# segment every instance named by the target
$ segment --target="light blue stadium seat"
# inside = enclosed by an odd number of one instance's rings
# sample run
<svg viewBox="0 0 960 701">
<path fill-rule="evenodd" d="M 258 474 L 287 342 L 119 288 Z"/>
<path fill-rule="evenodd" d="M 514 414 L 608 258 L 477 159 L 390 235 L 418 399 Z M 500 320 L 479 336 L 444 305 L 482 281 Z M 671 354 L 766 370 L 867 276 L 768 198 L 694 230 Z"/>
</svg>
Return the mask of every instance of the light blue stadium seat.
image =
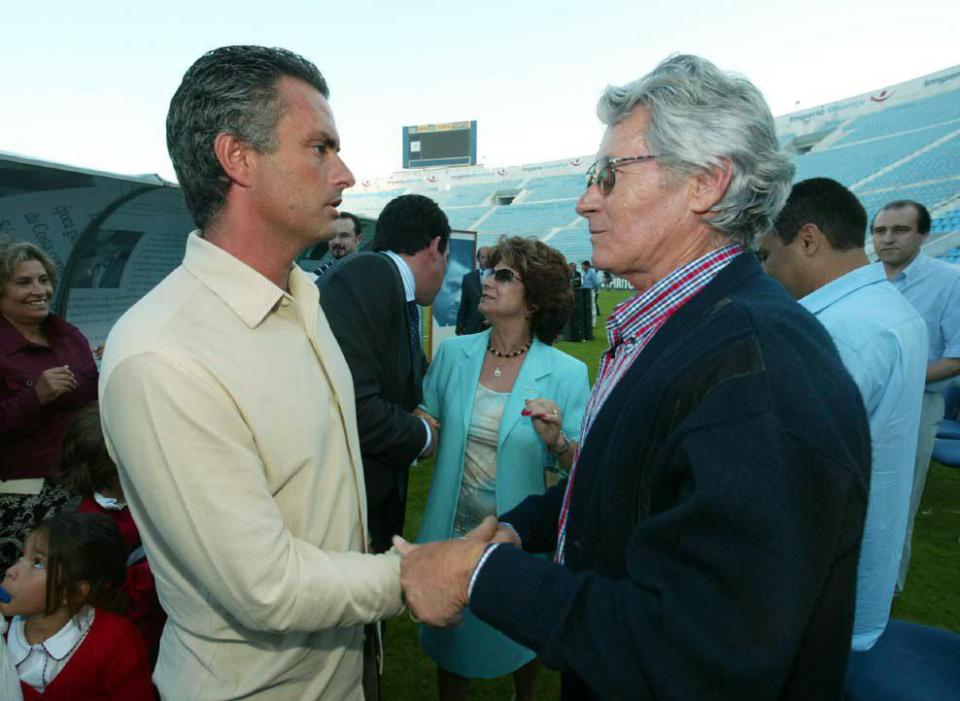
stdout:
<svg viewBox="0 0 960 701">
<path fill-rule="evenodd" d="M 960 127 L 959 123 L 955 125 L 926 128 L 920 131 L 886 137 L 879 140 L 845 146 L 837 146 L 821 151 L 815 151 L 796 157 L 795 161 L 797 169 L 794 182 L 814 177 L 829 177 L 849 186 L 909 155 Z M 891 184 L 913 182 L 895 179 Z M 869 188 L 880 187 L 875 182 L 870 181 Z"/>
<path fill-rule="evenodd" d="M 934 444 L 933 459 L 949 467 L 960 467 L 960 440 L 945 438 L 936 438 Z"/>
<path fill-rule="evenodd" d="M 910 102 L 857 118 L 844 128 L 847 134 L 834 145 L 851 143 L 896 133 L 909 129 L 957 119 L 960 115 L 960 90 L 954 90 L 924 99 Z"/>
<path fill-rule="evenodd" d="M 958 166 L 960 162 L 960 134 L 881 176 L 870 183 L 871 187 L 882 187 L 904 182 L 911 182 L 937 179 L 957 174 Z M 960 128 L 959 121 L 953 130 Z"/>
<path fill-rule="evenodd" d="M 472 230 L 474 223 L 486 212 L 491 208 L 488 206 L 481 206 L 479 207 L 447 208 L 441 207 L 445 212 L 452 229 L 468 230 Z"/>
<path fill-rule="evenodd" d="M 559 199 L 578 199 L 585 189 L 585 177 L 582 173 L 574 175 L 565 175 L 531 179 L 525 186 L 527 193 L 524 199 L 525 203 Z"/>
<path fill-rule="evenodd" d="M 845 689 L 847 701 L 945 701 L 949 699 L 960 699 L 960 634 L 932 627 L 891 619 L 885 631 L 872 649 L 861 653 L 851 653 L 846 674 Z"/>
</svg>

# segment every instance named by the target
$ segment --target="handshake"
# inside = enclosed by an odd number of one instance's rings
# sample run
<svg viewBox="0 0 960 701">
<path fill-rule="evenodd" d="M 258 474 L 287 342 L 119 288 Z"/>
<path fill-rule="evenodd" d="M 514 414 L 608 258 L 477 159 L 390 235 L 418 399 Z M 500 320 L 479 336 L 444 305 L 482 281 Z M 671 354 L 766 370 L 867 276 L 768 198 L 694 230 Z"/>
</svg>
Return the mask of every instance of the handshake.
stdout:
<svg viewBox="0 0 960 701">
<path fill-rule="evenodd" d="M 490 544 L 505 543 L 520 547 L 521 543 L 518 534 L 511 527 L 498 523 L 495 517 L 489 516 L 463 538 L 422 544 L 411 544 L 398 535 L 393 537 L 393 544 L 401 555 L 401 583 L 405 604 L 418 620 L 435 627 L 450 627 L 460 622 L 462 609 L 468 606 L 470 583 L 475 569 L 484 552 Z"/>
</svg>

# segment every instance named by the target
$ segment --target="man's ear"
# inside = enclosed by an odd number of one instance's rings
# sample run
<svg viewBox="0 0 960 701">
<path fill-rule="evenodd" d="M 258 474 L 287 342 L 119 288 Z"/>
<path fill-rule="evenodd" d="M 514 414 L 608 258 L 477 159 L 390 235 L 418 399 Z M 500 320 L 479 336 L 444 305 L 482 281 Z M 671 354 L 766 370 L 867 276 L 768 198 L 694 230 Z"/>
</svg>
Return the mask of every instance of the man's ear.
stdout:
<svg viewBox="0 0 960 701">
<path fill-rule="evenodd" d="M 215 155 L 228 178 L 242 187 L 250 187 L 256 152 L 248 142 L 231 133 L 221 132 L 215 138 L 213 146 Z"/>
<path fill-rule="evenodd" d="M 429 247 L 431 260 L 436 260 L 443 257 L 444 253 L 440 249 L 441 244 L 443 239 L 438 235 L 431 240 Z"/>
<path fill-rule="evenodd" d="M 826 244 L 825 236 L 816 224 L 810 223 L 802 225 L 798 232 L 796 238 L 799 245 L 800 251 L 804 256 L 810 258 L 815 256 L 819 251 L 822 246 Z"/>
<path fill-rule="evenodd" d="M 705 215 L 722 200 L 726 193 L 732 178 L 732 168 L 730 162 L 726 159 L 722 159 L 719 164 L 705 171 L 701 171 L 694 176 L 691 188 L 691 206 L 694 212 L 700 215 Z"/>
</svg>

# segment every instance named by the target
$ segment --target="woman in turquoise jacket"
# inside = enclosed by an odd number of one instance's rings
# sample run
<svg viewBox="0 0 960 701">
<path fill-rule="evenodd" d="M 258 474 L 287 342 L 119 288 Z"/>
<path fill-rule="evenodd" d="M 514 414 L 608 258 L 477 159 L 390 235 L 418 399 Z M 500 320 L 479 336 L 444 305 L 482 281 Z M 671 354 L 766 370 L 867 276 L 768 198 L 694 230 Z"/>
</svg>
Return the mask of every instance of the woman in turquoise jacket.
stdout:
<svg viewBox="0 0 960 701">
<path fill-rule="evenodd" d="M 577 436 L 589 393 L 587 369 L 583 363 L 551 346 L 569 317 L 573 299 L 568 267 L 562 254 L 539 241 L 517 237 L 502 240 L 491 252 L 479 308 L 490 323 L 489 331 L 449 339 L 440 345 L 424 380 L 423 412 L 440 422 L 440 439 L 433 479 L 418 540 L 424 542 L 463 536 L 487 516 L 507 512 L 530 495 L 543 493 L 552 476 L 570 466 L 576 445 L 568 436 Z M 464 611 L 464 623 L 447 631 L 421 627 L 420 638 L 423 649 L 438 665 L 440 699 L 466 699 L 470 678 L 495 678 L 513 672 L 518 701 L 533 698 L 537 665 L 534 654 Z"/>
</svg>

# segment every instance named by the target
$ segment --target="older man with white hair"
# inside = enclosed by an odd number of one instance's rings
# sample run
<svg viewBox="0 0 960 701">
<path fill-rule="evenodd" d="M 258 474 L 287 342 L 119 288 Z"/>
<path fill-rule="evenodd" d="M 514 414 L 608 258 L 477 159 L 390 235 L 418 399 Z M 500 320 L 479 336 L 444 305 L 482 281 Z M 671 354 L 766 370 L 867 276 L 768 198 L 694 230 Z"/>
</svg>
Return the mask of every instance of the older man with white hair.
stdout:
<svg viewBox="0 0 960 701">
<path fill-rule="evenodd" d="M 852 628 L 858 547 L 862 536 L 870 462 L 869 433 L 862 403 L 824 328 L 765 275 L 747 247 L 757 234 L 768 231 L 789 192 L 793 166 L 779 150 L 770 110 L 754 85 L 695 56 L 674 56 L 631 85 L 608 88 L 597 109 L 607 128 L 577 211 L 589 221 L 594 264 L 629 280 L 638 294 L 617 307 L 607 322 L 609 342 L 583 422 L 577 454 L 568 481 L 500 516 L 501 526 L 492 542 L 458 541 L 412 546 L 399 539 L 405 595 L 415 615 L 435 625 L 451 622 L 463 607 L 538 653 L 546 664 L 563 669 L 563 698 L 696 699 L 840 699 Z M 533 556 L 555 551 L 554 562 Z"/>
</svg>

